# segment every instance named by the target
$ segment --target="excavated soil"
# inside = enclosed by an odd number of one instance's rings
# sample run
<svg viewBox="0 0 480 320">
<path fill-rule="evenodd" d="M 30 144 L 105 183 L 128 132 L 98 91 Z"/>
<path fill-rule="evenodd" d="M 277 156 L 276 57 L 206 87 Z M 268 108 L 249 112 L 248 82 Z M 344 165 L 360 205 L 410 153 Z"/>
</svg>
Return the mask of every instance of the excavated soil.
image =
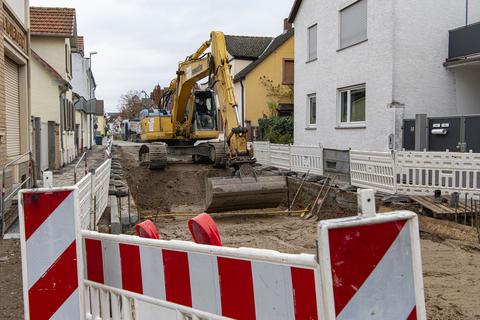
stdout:
<svg viewBox="0 0 480 320">
<path fill-rule="evenodd" d="M 427 312 L 427 318 L 433 320 L 480 319 L 480 247 L 477 232 L 472 228 L 450 222 L 419 216 L 420 222 L 423 269 Z M 153 212 L 202 212 L 204 207 L 205 177 L 229 176 L 231 171 L 214 169 L 209 165 L 172 162 L 165 171 L 152 172 L 138 164 L 135 158 L 137 147 L 125 147 L 120 151 L 127 174 L 127 179 L 138 207 L 145 211 L 144 215 L 149 215 Z M 234 247 L 250 247 L 270 249 L 288 253 L 315 253 L 316 224 L 314 220 L 304 220 L 296 216 L 279 215 L 273 216 L 261 216 L 219 217 L 215 218 L 224 245 Z M 351 215 L 356 212 L 356 194 L 332 189 L 319 214 L 320 219 L 336 218 Z M 191 240 L 187 225 L 188 217 L 156 217 L 155 221 L 162 239 L 172 239 Z M 303 191 L 297 199 L 294 209 L 302 209 L 311 203 L 320 188 L 319 183 L 305 183 Z M 299 185 L 299 180 L 289 179 L 290 201 Z M 381 212 L 397 209 L 406 209 L 415 210 L 415 206 L 397 207 L 381 206 Z M 279 209 L 285 209 L 286 202 Z"/>
</svg>

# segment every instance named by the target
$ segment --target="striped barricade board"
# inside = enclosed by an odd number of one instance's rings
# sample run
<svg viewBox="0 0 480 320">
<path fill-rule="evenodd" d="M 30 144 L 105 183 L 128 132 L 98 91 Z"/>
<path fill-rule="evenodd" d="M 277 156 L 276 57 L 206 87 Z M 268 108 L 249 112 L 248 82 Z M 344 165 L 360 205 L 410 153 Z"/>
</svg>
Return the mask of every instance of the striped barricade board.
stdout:
<svg viewBox="0 0 480 320">
<path fill-rule="evenodd" d="M 417 218 L 415 213 L 404 211 L 387 214 L 377 214 L 370 217 L 358 217 L 320 221 L 318 231 L 320 239 L 319 244 L 320 268 L 325 291 L 324 295 L 326 319 L 357 320 L 380 320 L 391 319 L 404 320 L 426 320 L 420 250 L 419 231 Z"/>
<path fill-rule="evenodd" d="M 79 207 L 77 188 L 56 188 L 19 191 L 19 216 L 21 235 L 21 241 L 24 305 L 24 319 L 83 319 L 82 267 L 80 234 Z"/>
<path fill-rule="evenodd" d="M 153 240 L 121 235 L 106 235 L 83 230 L 84 250 L 85 279 L 91 281 L 189 307 L 216 315 L 237 319 L 319 319 L 321 306 L 317 298 L 320 291 L 317 264 L 313 255 L 301 255 L 283 254 L 275 251 L 244 248 L 230 248 L 199 245 L 190 242 Z"/>
</svg>

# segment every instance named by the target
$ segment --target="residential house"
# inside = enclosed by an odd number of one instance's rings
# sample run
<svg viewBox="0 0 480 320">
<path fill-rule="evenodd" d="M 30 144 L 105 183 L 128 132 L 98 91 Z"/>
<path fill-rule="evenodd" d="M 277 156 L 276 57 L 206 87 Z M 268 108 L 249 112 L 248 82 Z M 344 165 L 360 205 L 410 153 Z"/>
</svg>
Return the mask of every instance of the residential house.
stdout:
<svg viewBox="0 0 480 320">
<path fill-rule="evenodd" d="M 232 67 L 231 72 L 234 77 L 246 67 L 258 59 L 271 43 L 274 38 L 270 37 L 245 36 L 229 35 L 225 35 L 226 46 L 229 58 L 229 62 Z M 242 83 L 237 81 L 234 85 L 234 93 L 238 104 L 242 111 L 240 115 L 242 121 L 245 125 L 245 113 L 243 108 L 244 94 L 242 94 Z M 223 123 L 220 120 L 219 123 Z"/>
<path fill-rule="evenodd" d="M 96 107 L 96 136 L 102 136 L 102 138 L 105 134 L 105 126 L 104 105 L 104 101 L 102 100 L 97 100 Z"/>
<path fill-rule="evenodd" d="M 72 59 L 73 77 L 71 81 L 74 94 L 74 103 L 76 115 L 77 148 L 79 152 L 83 152 L 86 149 L 90 149 L 94 145 L 95 135 L 94 125 L 97 112 L 95 95 L 96 85 L 91 66 L 91 57 L 85 57 L 84 47 L 85 41 L 84 36 L 77 36 L 77 46 L 72 53 Z"/>
<path fill-rule="evenodd" d="M 40 166 L 41 170 L 58 168 L 72 161 L 76 156 L 74 133 L 75 127 L 75 114 L 73 104 L 73 93 L 71 84 L 72 74 L 72 48 L 76 47 L 77 34 L 75 9 L 63 8 L 31 7 L 30 12 L 32 55 L 32 78 L 31 85 L 32 107 L 32 114 L 40 122 L 42 129 L 40 150 L 41 150 Z"/>
<path fill-rule="evenodd" d="M 286 23 L 283 33 L 273 39 L 259 58 L 244 68 L 234 76 L 234 82 L 237 88 L 240 87 L 240 94 L 237 95 L 238 103 L 246 126 L 252 128 L 251 133 L 255 132 L 253 128 L 258 127 L 258 119 L 270 116 L 274 113 L 288 115 L 293 113 L 293 93 L 294 49 L 294 31 L 290 24 Z M 250 136 L 250 140 L 255 137 Z"/>
<path fill-rule="evenodd" d="M 295 24 L 295 130 L 294 135 L 295 145 L 317 145 L 338 150 L 358 149 L 379 151 L 399 149 L 405 146 L 409 136 L 425 136 L 428 128 L 428 140 L 439 141 L 455 140 L 450 149 L 455 151 L 459 138 L 453 136 L 457 128 L 445 121 L 425 123 L 425 115 L 430 118 L 480 114 L 480 71 L 478 63 L 480 29 L 479 24 L 465 27 L 466 0 L 389 1 L 381 0 L 341 0 L 331 1 L 295 0 L 288 20 Z M 469 21 L 480 21 L 480 2 L 470 2 Z M 414 148 L 421 149 L 429 147 L 424 141 L 414 140 Z M 474 49 L 456 53 L 453 47 Z M 413 121 L 415 126 L 406 126 L 407 121 Z M 451 32 L 449 41 L 449 31 L 458 27 L 462 28 Z M 436 128 L 443 128 L 438 131 L 431 131 Z"/>
<path fill-rule="evenodd" d="M 30 98 L 29 94 L 30 52 L 28 0 L 4 0 L 1 5 L 2 25 L 0 41 L 0 157 L 0 167 L 4 168 L 5 164 L 21 158 L 6 168 L 5 185 L 6 196 L 12 185 L 26 179 L 29 175 L 28 157 L 19 157 L 29 151 L 31 146 L 30 131 Z M 2 178 L 2 172 L 0 172 L 0 178 Z"/>
</svg>

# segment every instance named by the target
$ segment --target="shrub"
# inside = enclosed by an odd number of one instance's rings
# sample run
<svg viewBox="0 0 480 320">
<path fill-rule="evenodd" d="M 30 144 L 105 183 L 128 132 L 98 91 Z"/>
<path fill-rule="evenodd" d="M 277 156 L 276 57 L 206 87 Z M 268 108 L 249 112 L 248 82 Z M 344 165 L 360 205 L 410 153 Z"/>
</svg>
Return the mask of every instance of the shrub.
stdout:
<svg viewBox="0 0 480 320">
<path fill-rule="evenodd" d="M 283 117 L 274 116 L 267 118 L 259 119 L 259 125 L 261 133 L 263 140 L 270 141 L 271 143 L 286 144 L 293 144 L 293 134 L 294 124 L 293 117 L 289 116 Z"/>
</svg>

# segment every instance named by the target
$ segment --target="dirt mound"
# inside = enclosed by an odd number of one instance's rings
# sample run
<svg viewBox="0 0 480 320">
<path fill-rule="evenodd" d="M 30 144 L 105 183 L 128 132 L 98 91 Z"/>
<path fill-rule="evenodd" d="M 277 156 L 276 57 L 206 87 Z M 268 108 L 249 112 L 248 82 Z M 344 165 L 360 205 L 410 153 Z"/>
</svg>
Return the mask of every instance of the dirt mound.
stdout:
<svg viewBox="0 0 480 320">
<path fill-rule="evenodd" d="M 209 177 L 219 177 L 232 175 L 230 170 L 214 169 L 211 165 L 205 164 L 195 164 L 180 160 L 168 163 L 166 169 L 153 171 L 144 166 L 140 166 L 135 156 L 138 151 L 138 147 L 122 147 L 120 150 L 121 159 L 127 181 L 138 208 L 141 211 L 148 211 L 164 213 L 171 212 L 203 212 L 205 205 L 205 179 Z"/>
</svg>

